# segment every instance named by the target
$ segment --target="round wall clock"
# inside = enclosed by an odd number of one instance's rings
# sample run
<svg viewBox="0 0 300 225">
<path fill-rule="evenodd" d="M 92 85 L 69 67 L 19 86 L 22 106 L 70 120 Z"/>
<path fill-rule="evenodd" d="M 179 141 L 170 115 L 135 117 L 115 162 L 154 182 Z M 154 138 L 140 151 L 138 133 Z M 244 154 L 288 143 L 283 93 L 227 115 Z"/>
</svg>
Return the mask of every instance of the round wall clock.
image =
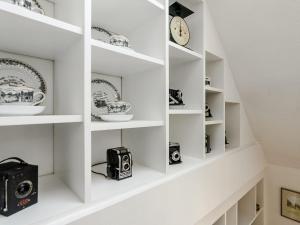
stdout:
<svg viewBox="0 0 300 225">
<path fill-rule="evenodd" d="M 176 16 L 172 18 L 170 24 L 170 32 L 171 40 L 175 41 L 178 44 L 182 46 L 184 46 L 188 44 L 190 38 L 190 34 L 188 26 L 184 19 L 178 16 Z"/>
</svg>

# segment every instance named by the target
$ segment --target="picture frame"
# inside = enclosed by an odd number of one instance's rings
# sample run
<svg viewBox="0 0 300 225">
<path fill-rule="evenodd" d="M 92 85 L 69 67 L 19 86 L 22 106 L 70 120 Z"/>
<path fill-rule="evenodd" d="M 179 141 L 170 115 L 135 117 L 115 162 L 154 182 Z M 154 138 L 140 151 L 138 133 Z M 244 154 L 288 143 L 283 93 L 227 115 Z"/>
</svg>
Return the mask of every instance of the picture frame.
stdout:
<svg viewBox="0 0 300 225">
<path fill-rule="evenodd" d="M 300 222 L 300 192 L 292 190 L 285 188 L 281 188 L 281 216 L 297 222 Z"/>
</svg>

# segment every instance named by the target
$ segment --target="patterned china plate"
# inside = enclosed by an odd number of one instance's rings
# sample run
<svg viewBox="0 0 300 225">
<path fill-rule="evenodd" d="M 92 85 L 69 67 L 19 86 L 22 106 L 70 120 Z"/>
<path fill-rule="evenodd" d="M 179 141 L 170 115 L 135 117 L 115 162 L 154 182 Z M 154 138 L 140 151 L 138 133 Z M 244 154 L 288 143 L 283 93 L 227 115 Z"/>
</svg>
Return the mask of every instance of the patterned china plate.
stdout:
<svg viewBox="0 0 300 225">
<path fill-rule="evenodd" d="M 120 101 L 121 97 L 120 93 L 114 85 L 107 81 L 102 79 L 101 79 L 96 78 L 92 79 L 92 110 L 91 108 L 93 118 L 96 119 L 101 119 L 101 116 L 104 115 L 108 114 L 107 102 L 115 102 Z"/>
<path fill-rule="evenodd" d="M 8 87 L 17 89 L 23 88 L 32 89 L 36 92 L 43 92 L 45 95 L 47 90 L 46 84 L 41 74 L 29 65 L 17 60 L 4 58 L 0 58 L 0 104 L 5 103 L 5 99 L 9 98 L 7 91 Z M 34 99 L 34 103 L 40 101 L 42 98 L 42 96 L 38 96 Z"/>
</svg>

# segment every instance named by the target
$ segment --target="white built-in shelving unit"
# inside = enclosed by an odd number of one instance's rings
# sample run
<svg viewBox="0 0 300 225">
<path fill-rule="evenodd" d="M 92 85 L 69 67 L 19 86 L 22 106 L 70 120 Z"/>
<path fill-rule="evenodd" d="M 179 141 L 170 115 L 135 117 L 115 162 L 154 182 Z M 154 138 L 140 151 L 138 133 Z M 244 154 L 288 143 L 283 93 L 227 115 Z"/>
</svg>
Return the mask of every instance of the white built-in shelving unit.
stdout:
<svg viewBox="0 0 300 225">
<path fill-rule="evenodd" d="M 68 215 L 80 208 L 93 204 L 107 207 L 158 183 L 163 178 L 181 173 L 203 163 L 208 158 L 225 153 L 225 125 L 234 148 L 239 146 L 239 104 L 226 104 L 226 118 L 224 96 L 224 59 L 205 49 L 204 40 L 204 2 L 199 0 L 178 0 L 195 12 L 186 19 L 190 29 L 191 39 L 187 46 L 183 47 L 169 41 L 169 18 L 168 8 L 175 0 L 158 0 L 75 0 L 51 1 L 39 0 L 47 15 L 41 15 L 0 0 L 0 27 L 2 31 L 0 41 L 0 57 L 17 59 L 29 64 L 42 74 L 47 84 L 47 100 L 43 103 L 47 108 L 43 115 L 24 117 L 0 117 L 0 159 L 17 156 L 28 162 L 39 166 L 39 203 L 8 218 L 0 216 L 0 225 L 27 225 L 59 220 L 61 225 L 70 222 Z M 128 122 L 113 122 L 91 121 L 91 77 L 101 77 L 109 80 L 118 87 L 124 100 L 132 104 L 133 120 Z M 123 145 L 127 147 L 134 156 L 133 178 L 117 182 L 91 173 L 91 164 L 106 160 L 106 149 Z M 91 25 L 100 26 L 129 38 L 132 50 L 113 46 L 95 39 L 92 35 Z M 176 165 L 169 165 L 169 141 L 180 143 L 183 163 Z M 182 90 L 185 106 L 169 108 L 168 93 L 169 88 Z M 212 153 L 205 155 L 205 133 L 211 134 Z M 205 119 L 205 102 L 210 104 L 214 117 L 209 121 Z M 234 215 L 223 217 L 214 224 L 223 224 L 227 221 L 234 221 Z M 205 76 L 209 76 L 212 81 L 211 87 L 205 87 Z M 262 189 L 257 187 L 258 201 L 262 201 Z M 104 166 L 97 166 L 97 170 L 105 172 Z M 259 224 L 257 219 L 253 224 Z"/>
<path fill-rule="evenodd" d="M 250 190 L 236 203 L 227 210 L 218 220 L 212 224 L 214 225 L 264 225 L 264 207 L 263 203 L 264 195 L 263 190 L 264 180 L 261 180 Z M 260 206 L 257 209 L 257 203 Z"/>
</svg>

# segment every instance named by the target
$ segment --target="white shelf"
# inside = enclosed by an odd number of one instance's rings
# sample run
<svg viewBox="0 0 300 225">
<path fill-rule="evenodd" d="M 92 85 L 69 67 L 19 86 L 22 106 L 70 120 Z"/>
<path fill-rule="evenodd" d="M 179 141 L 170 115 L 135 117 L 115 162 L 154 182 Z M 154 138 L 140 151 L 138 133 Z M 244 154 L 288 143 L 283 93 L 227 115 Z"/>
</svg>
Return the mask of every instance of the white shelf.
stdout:
<svg viewBox="0 0 300 225">
<path fill-rule="evenodd" d="M 138 128 L 153 127 L 157 127 L 162 126 L 164 125 L 163 121 L 149 121 L 135 120 L 131 120 L 133 121 L 123 122 L 92 122 L 91 129 L 91 131 L 97 131 L 112 130 L 125 129 Z"/>
<path fill-rule="evenodd" d="M 164 175 L 150 168 L 139 165 L 134 162 L 133 169 L 133 177 L 120 181 L 113 180 L 104 178 L 103 176 L 95 174 L 92 175 L 92 201 L 107 201 L 109 202 L 118 199 L 126 197 L 127 198 L 131 196 L 131 194 L 135 194 L 139 188 L 147 187 L 147 186 L 156 182 L 164 178 Z M 94 166 L 94 170 L 106 173 L 106 165 L 100 165 L 95 167 Z"/>
<path fill-rule="evenodd" d="M 184 109 L 177 109 L 179 110 L 174 109 L 170 109 L 169 112 L 170 115 L 199 115 L 203 113 L 203 111 L 201 110 Z"/>
<path fill-rule="evenodd" d="M 96 40 L 92 40 L 92 71 L 104 74 L 114 75 L 121 76 L 128 74 L 137 73 L 153 69 L 164 66 L 164 61 L 160 59 L 155 58 L 142 54 L 136 52 L 125 48 L 115 46 Z"/>
<path fill-rule="evenodd" d="M 159 1 L 155 0 L 132 0 L 128 1 L 120 0 L 113 0 L 105 1 L 104 5 L 102 1 L 96 0 L 92 0 L 92 25 L 97 26 L 101 26 L 114 32 L 122 34 L 129 32 L 128 29 L 135 29 L 140 26 L 144 26 L 147 21 L 149 21 L 164 12 L 164 6 Z"/>
<path fill-rule="evenodd" d="M 263 211 L 263 208 L 261 208 L 256 214 L 252 221 L 251 221 L 249 225 L 252 225 L 260 215 Z"/>
<path fill-rule="evenodd" d="M 82 122 L 82 116 L 80 115 L 42 115 L 40 116 L 20 116 L 4 117 L 0 117 L 0 126 L 8 126 L 27 125 L 50 124 L 65 123 L 71 123 Z"/>
<path fill-rule="evenodd" d="M 184 155 L 182 155 L 182 163 L 178 164 L 170 165 L 169 164 L 168 175 L 173 175 L 187 172 L 199 167 L 199 166 L 205 161 L 197 158 L 196 158 Z"/>
<path fill-rule="evenodd" d="M 69 47 L 77 40 L 81 39 L 82 30 L 81 28 L 46 16 L 35 13 L 23 8 L 6 2 L 0 1 L 0 29 L 2 30 L 1 35 L 0 49 L 5 51 L 18 53 L 42 58 L 53 59 L 61 52 Z"/>
<path fill-rule="evenodd" d="M 187 62 L 191 61 L 200 60 L 204 57 L 202 55 L 187 48 L 181 46 L 173 42 L 169 41 L 169 45 L 170 63 L 173 64 L 178 64 Z"/>
<path fill-rule="evenodd" d="M 0 216 L 0 225 L 22 225 L 41 224 L 51 219 L 56 215 L 63 214 L 61 213 L 71 212 L 82 205 L 80 201 L 72 191 L 61 181 L 56 177 L 52 175 L 47 176 L 39 177 L 39 192 L 38 203 L 9 217 Z"/>
<path fill-rule="evenodd" d="M 205 89 L 207 93 L 223 93 L 223 89 L 216 88 L 207 86 L 206 85 Z"/>
<path fill-rule="evenodd" d="M 224 122 L 221 120 L 213 120 L 211 121 L 205 121 L 205 125 L 216 125 L 221 124 Z"/>
</svg>

